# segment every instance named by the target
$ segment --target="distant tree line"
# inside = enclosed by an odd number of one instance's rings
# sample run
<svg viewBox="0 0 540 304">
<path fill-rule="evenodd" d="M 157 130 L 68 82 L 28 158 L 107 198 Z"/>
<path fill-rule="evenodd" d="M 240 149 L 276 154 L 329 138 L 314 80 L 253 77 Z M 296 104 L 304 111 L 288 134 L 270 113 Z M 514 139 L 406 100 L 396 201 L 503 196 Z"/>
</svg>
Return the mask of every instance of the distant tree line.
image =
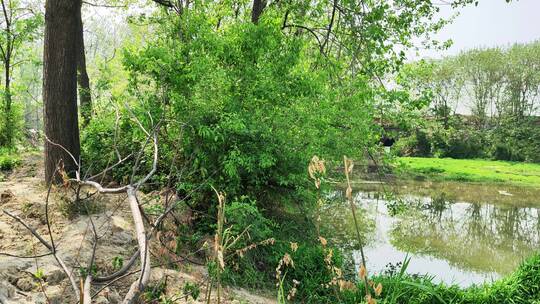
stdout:
<svg viewBox="0 0 540 304">
<path fill-rule="evenodd" d="M 528 44 L 516 44 L 507 48 L 476 49 L 464 52 L 457 56 L 436 60 L 422 61 L 407 65 L 401 72 L 398 78 L 398 83 L 407 89 L 412 99 L 423 100 L 430 106 L 420 115 L 429 119 L 420 124 L 410 124 L 403 134 L 399 147 L 400 153 L 407 154 L 466 158 L 477 157 L 521 161 L 540 162 L 540 121 L 539 113 L 540 107 L 540 41 Z"/>
</svg>

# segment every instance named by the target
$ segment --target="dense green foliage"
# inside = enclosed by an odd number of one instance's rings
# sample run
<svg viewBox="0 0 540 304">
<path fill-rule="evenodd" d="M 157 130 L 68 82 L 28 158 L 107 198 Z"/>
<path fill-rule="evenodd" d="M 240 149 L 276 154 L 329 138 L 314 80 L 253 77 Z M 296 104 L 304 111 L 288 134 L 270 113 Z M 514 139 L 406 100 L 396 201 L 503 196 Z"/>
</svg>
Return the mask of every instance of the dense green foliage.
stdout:
<svg viewBox="0 0 540 304">
<path fill-rule="evenodd" d="M 30 73 L 36 72 L 36 67 L 32 61 L 35 52 L 30 49 L 34 40 L 38 39 L 43 23 L 43 15 L 38 11 L 31 9 L 35 4 L 32 0 L 14 0 L 10 1 L 2 2 L 2 13 L 0 19 L 0 60 L 3 70 L 3 78 L 1 84 L 0 96 L 2 100 L 0 108 L 0 147 L 14 147 L 16 141 L 22 137 L 23 131 L 23 106 L 28 99 L 27 93 L 31 92 L 30 84 L 26 83 L 28 74 L 28 67 L 34 70 Z M 21 76 L 20 80 L 13 76 Z"/>
<path fill-rule="evenodd" d="M 150 129 L 152 121 L 162 120 L 160 148 L 163 175 L 156 177 L 165 179 L 171 163 L 187 173 L 174 179 L 177 188 L 185 193 L 201 185 L 211 184 L 227 190 L 229 196 L 248 195 L 263 203 L 265 196 L 294 191 L 306 183 L 305 164 L 315 152 L 335 158 L 342 154 L 361 155 L 362 151 L 371 146 L 376 138 L 371 126 L 373 92 L 367 81 L 360 77 L 343 86 L 333 87 L 326 81 L 329 72 L 313 68 L 319 58 L 308 58 L 305 38 L 284 35 L 277 24 L 270 20 L 256 26 L 252 24 L 236 24 L 217 32 L 207 20 L 195 14 L 186 23 L 163 16 L 160 22 L 163 34 L 141 50 L 129 49 L 125 52 L 124 64 L 130 74 L 129 98 L 138 100 L 132 106 L 136 116 Z M 111 158 L 104 157 L 103 147 L 114 147 L 110 134 L 115 132 L 115 114 L 110 112 L 97 116 L 84 132 L 83 146 L 86 161 L 96 170 L 104 168 Z M 120 140 L 115 144 L 120 151 L 130 151 L 134 142 L 145 142 L 145 134 L 129 124 L 129 119 L 122 119 L 119 128 Z M 170 38 L 169 33 L 178 30 L 179 26 L 193 37 L 188 43 Z M 112 148 L 109 155 L 115 157 Z"/>
<path fill-rule="evenodd" d="M 474 158 L 483 158 L 499 160 L 535 162 L 540 162 L 540 156 L 538 152 L 540 148 L 540 130 L 537 116 L 523 118 L 519 120 L 510 118 L 502 121 L 497 125 L 483 129 L 479 128 L 459 115 L 449 118 L 448 127 L 444 128 L 438 121 L 424 121 L 415 127 L 401 133 L 395 149 L 399 155 L 408 156 L 419 156 L 448 157 L 461 159 Z"/>
</svg>

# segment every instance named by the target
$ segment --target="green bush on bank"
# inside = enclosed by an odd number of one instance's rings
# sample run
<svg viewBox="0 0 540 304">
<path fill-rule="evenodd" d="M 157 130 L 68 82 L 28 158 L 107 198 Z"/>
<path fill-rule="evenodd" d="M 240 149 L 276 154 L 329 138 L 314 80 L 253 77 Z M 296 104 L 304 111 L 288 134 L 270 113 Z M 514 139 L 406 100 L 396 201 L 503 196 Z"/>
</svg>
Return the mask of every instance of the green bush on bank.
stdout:
<svg viewBox="0 0 540 304">
<path fill-rule="evenodd" d="M 146 141 L 146 136 L 134 122 L 133 115 L 149 130 L 155 122 L 161 121 L 159 139 L 160 158 L 158 170 L 151 183 L 156 188 L 171 181 L 182 197 L 188 197 L 191 205 L 206 212 L 214 194 L 208 185 L 213 185 L 233 197 L 245 195 L 255 199 L 259 205 L 267 209 L 275 207 L 285 201 L 274 197 L 281 195 L 292 201 L 303 202 L 303 190 L 307 186 L 306 165 L 314 154 L 340 159 L 343 155 L 361 155 L 378 140 L 373 124 L 374 92 L 368 80 L 361 77 L 348 79 L 338 86 L 328 86 L 328 70 L 318 63 L 319 58 L 310 56 L 307 41 L 301 37 L 285 35 L 281 30 L 281 20 L 267 19 L 256 26 L 250 23 L 232 25 L 217 31 L 202 13 L 194 12 L 185 20 L 167 16 L 160 16 L 159 33 L 143 48 L 126 48 L 123 54 L 123 64 L 129 75 L 128 91 L 117 97 L 123 102 L 117 104 L 121 117 L 116 127 L 116 115 L 109 104 L 101 109 L 96 104 L 96 116 L 82 134 L 82 158 L 86 168 L 96 172 L 117 161 L 115 148 L 124 156 L 137 151 Z M 135 156 L 116 168 L 112 178 L 121 182 L 125 176 L 130 176 Z M 151 146 L 147 145 L 139 173 L 147 172 L 151 164 Z M 178 40 L 177 31 L 185 32 L 186 41 Z M 124 101 L 131 106 L 126 111 Z M 114 143 L 114 134 L 118 134 L 118 140 Z"/>
<path fill-rule="evenodd" d="M 4 106 L 0 107 L 0 146 L 4 149 L 12 149 L 20 142 L 24 140 L 24 106 L 19 101 L 15 99 L 12 104 L 9 112 L 7 112 Z M 3 93 L 0 93 L 2 100 L 4 97 Z"/>
</svg>

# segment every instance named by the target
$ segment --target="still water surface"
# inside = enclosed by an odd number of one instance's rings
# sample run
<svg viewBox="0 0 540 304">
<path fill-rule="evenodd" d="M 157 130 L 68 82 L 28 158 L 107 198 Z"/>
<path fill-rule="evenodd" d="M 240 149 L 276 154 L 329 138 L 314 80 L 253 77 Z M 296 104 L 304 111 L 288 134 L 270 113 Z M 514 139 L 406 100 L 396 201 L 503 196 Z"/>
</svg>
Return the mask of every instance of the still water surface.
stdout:
<svg viewBox="0 0 540 304">
<path fill-rule="evenodd" d="M 411 273 L 426 274 L 433 276 L 435 281 L 466 286 L 492 281 L 513 271 L 521 261 L 540 249 L 540 189 L 461 183 L 410 182 L 391 185 L 357 184 L 354 195 L 361 224 L 362 233 L 366 238 L 366 250 L 368 269 L 372 272 L 379 273 L 387 269 L 389 263 L 396 265 L 404 260 L 407 255 L 412 258 L 407 271 Z M 324 233 L 332 236 L 332 240 L 352 254 L 357 265 L 360 258 L 359 253 L 355 249 L 354 227 L 349 208 L 342 191 L 335 191 L 329 195 L 329 202 L 323 209 L 322 223 L 326 223 Z"/>
</svg>

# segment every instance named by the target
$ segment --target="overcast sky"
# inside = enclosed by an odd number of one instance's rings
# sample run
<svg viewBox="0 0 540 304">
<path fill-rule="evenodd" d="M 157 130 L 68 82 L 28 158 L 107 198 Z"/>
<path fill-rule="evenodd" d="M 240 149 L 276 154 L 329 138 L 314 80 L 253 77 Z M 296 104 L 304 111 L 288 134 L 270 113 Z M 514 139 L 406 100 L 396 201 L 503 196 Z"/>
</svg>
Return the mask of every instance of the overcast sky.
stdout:
<svg viewBox="0 0 540 304">
<path fill-rule="evenodd" d="M 436 36 L 438 40 L 443 41 L 450 39 L 454 41 L 453 46 L 445 52 L 423 51 L 419 51 L 420 58 L 425 57 L 438 58 L 449 55 L 454 55 L 464 50 L 479 47 L 506 46 L 518 42 L 529 42 L 540 39 L 540 0 L 515 0 L 507 4 L 505 0 L 480 0 L 478 6 L 471 5 L 467 7 L 459 9 L 460 14 L 456 18 L 453 23 L 448 25 Z M 446 17 L 452 16 L 456 11 L 447 6 L 441 6 L 441 16 Z"/>
</svg>

